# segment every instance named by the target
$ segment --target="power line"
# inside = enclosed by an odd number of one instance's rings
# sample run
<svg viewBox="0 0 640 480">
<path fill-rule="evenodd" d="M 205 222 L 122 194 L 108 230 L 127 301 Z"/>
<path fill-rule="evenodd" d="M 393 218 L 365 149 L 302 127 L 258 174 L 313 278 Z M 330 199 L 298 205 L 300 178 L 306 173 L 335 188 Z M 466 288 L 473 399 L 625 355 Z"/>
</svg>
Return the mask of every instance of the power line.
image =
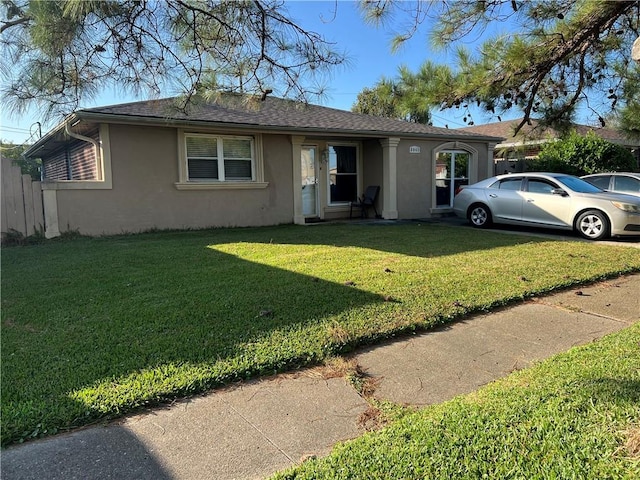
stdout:
<svg viewBox="0 0 640 480">
<path fill-rule="evenodd" d="M 13 133 L 31 133 L 29 129 L 26 129 L 18 127 L 4 126 L 0 126 L 0 131 L 5 131 Z"/>
</svg>

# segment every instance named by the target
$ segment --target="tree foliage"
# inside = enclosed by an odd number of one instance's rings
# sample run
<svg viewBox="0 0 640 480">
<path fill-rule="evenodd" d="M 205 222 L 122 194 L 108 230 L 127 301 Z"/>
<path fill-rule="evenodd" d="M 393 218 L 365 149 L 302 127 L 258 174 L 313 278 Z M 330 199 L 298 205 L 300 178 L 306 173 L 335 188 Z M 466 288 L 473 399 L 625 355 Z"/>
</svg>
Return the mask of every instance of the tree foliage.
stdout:
<svg viewBox="0 0 640 480">
<path fill-rule="evenodd" d="M 31 176 L 33 180 L 40 180 L 41 176 L 40 174 L 41 162 L 39 159 L 24 158 L 23 153 L 28 149 L 29 145 L 17 145 L 11 142 L 0 140 L 0 153 L 3 158 L 8 158 L 21 168 L 22 174 L 27 174 Z"/>
<path fill-rule="evenodd" d="M 406 3 L 390 0 L 361 1 L 366 18 L 373 23 L 393 26 L 393 18 L 409 21 L 395 38 L 393 44 L 396 48 L 417 33 L 421 24 L 434 20 L 431 42 L 444 48 L 462 39 L 472 41 L 492 26 L 507 20 L 520 26 L 518 32 L 498 34 L 487 40 L 474 52 L 462 47 L 457 50 L 457 60 L 453 66 L 442 66 L 447 75 L 425 79 L 432 96 L 430 100 L 444 108 L 465 108 L 474 104 L 497 116 L 519 109 L 524 117 L 518 129 L 534 118 L 541 118 L 546 125 L 568 124 L 578 107 L 587 108 L 602 125 L 607 115 L 634 103 L 624 92 L 626 85 L 640 83 L 638 70 L 631 61 L 632 42 L 639 36 L 640 1 L 572 0 L 521 1 L 517 0 L 455 0 L 439 2 L 417 1 L 409 8 Z M 605 99 L 606 104 L 600 104 L 595 99 Z"/>
<path fill-rule="evenodd" d="M 3 53 L 0 68 L 3 107 L 19 114 L 36 104 L 43 114 L 66 114 L 113 85 L 126 92 L 153 94 L 182 94 L 185 107 L 196 92 L 206 97 L 224 91 L 277 95 L 306 101 L 324 96 L 326 76 L 347 57 L 319 34 L 307 30 L 289 16 L 285 0 L 0 0 L 0 41 Z M 587 107 L 602 124 L 615 112 L 622 111 L 620 123 L 635 132 L 637 128 L 639 69 L 631 65 L 631 44 L 640 34 L 640 2 L 596 0 L 446 0 L 440 1 L 360 0 L 365 20 L 399 28 L 392 47 L 399 48 L 424 25 L 433 25 L 431 43 L 446 48 L 463 39 L 472 44 L 484 31 L 507 20 L 519 26 L 516 33 L 496 34 L 473 52 L 459 47 L 454 65 L 434 65 L 428 62 L 416 73 L 401 70 L 399 81 L 383 80 L 395 86 L 378 85 L 363 94 L 362 104 L 373 98 L 383 113 L 393 106 L 393 116 L 425 123 L 430 106 L 463 109 L 474 103 L 497 116 L 514 109 L 522 110 L 523 125 L 536 116 L 555 126 L 569 120 L 578 107 Z M 595 99 L 606 99 L 606 106 Z"/>
<path fill-rule="evenodd" d="M 640 141 L 640 62 L 635 67 L 635 72 L 632 78 L 624 83 L 622 91 L 622 98 L 625 103 L 625 108 L 622 109 L 617 117 L 619 130 L 625 133 L 630 138 L 634 138 Z"/>
<path fill-rule="evenodd" d="M 264 94 L 272 93 L 302 100 L 323 95 L 323 79 L 332 67 L 342 63 L 346 58 L 320 35 L 302 28 L 288 17 L 284 0 L 240 0 L 236 1 L 196 0 L 141 1 L 135 0 L 0 0 L 0 29 L 3 52 L 1 71 L 4 88 L 2 94 L 3 103 L 19 115 L 35 103 L 43 114 L 56 115 L 68 113 L 106 88 L 116 85 L 120 90 L 153 95 L 169 92 L 182 94 L 186 106 L 193 95 L 224 91 Z"/>
<path fill-rule="evenodd" d="M 423 81 L 423 75 L 427 75 L 426 66 L 417 74 L 412 74 L 407 68 L 401 67 L 398 81 L 383 78 L 371 89 L 366 88 L 358 94 L 357 100 L 352 108 L 354 112 L 399 119 L 416 123 L 429 124 L 431 120 L 430 109 L 433 106 L 430 101 L 431 96 L 422 87 L 427 84 Z"/>
<path fill-rule="evenodd" d="M 400 111 L 399 103 L 400 95 L 397 82 L 389 79 L 383 78 L 372 88 L 365 88 L 358 94 L 356 102 L 352 107 L 352 111 L 358 113 L 390 118 L 402 118 L 403 114 Z"/>
<path fill-rule="evenodd" d="M 555 142 L 546 143 L 540 153 L 538 158 L 530 168 L 536 170 L 563 173 L 580 176 L 595 173 L 617 171 L 633 171 L 636 167 L 636 162 L 631 152 L 622 146 L 608 141 L 598 136 L 593 132 L 589 132 L 584 136 L 572 131 L 566 138 Z"/>
</svg>

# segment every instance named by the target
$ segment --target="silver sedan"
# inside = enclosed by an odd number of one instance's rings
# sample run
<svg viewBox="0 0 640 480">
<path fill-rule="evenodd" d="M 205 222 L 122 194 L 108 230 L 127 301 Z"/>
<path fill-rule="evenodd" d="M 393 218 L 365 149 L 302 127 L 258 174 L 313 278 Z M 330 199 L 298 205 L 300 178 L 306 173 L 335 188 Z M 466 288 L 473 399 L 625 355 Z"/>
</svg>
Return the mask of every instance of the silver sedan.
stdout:
<svg viewBox="0 0 640 480">
<path fill-rule="evenodd" d="M 489 226 L 493 223 L 534 226 L 576 231 L 585 238 L 598 241 L 609 236 L 640 235 L 640 198 L 628 195 L 607 192 L 579 178 L 570 175 L 550 173 L 531 173 L 496 176 L 462 188 L 454 199 L 453 208 L 457 216 L 469 219 L 472 225 L 480 228 Z"/>
<path fill-rule="evenodd" d="M 640 197 L 640 173 L 626 172 L 618 172 L 616 173 L 601 173 L 582 176 L 581 178 L 604 190 L 638 196 Z"/>
</svg>

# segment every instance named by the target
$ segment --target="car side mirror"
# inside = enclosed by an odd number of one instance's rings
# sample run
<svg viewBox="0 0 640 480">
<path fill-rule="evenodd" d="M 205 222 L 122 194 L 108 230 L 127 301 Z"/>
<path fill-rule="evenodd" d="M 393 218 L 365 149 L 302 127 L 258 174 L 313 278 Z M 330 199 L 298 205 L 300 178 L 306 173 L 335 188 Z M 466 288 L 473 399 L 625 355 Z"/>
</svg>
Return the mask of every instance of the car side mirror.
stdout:
<svg viewBox="0 0 640 480">
<path fill-rule="evenodd" d="M 553 188 L 551 192 L 552 194 L 557 195 L 564 196 L 562 197 L 568 196 L 567 192 L 561 188 Z"/>
</svg>

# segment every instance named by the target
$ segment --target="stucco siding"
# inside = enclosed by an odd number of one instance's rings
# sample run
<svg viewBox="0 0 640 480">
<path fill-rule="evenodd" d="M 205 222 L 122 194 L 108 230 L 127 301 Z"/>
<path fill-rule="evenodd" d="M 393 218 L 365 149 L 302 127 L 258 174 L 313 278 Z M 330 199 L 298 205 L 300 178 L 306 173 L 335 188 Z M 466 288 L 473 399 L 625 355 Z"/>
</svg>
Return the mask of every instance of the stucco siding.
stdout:
<svg viewBox="0 0 640 480">
<path fill-rule="evenodd" d="M 379 141 L 376 139 L 374 140 L 367 140 L 363 142 L 363 163 L 362 186 L 362 191 L 364 192 L 368 186 L 377 185 L 383 188 L 383 167 L 382 148 Z M 381 189 L 376 202 L 376 207 L 379 214 L 382 210 L 382 191 Z"/>
<path fill-rule="evenodd" d="M 362 179 L 362 186 L 363 190 L 370 185 L 382 185 L 383 180 L 382 153 L 382 148 L 378 139 L 374 139 L 372 140 L 367 140 L 362 143 L 363 170 Z"/>
<path fill-rule="evenodd" d="M 435 208 L 433 191 L 434 183 L 434 151 L 452 142 L 436 141 L 404 140 L 400 142 L 397 152 L 398 208 L 399 219 L 410 219 L 427 218 L 432 216 L 432 209 Z M 463 144 L 456 141 L 456 147 L 447 147 L 474 152 L 471 168 L 470 179 L 472 183 L 483 179 L 494 174 L 489 169 L 486 143 L 471 142 Z M 419 153 L 410 153 L 410 147 L 419 147 Z"/>
<path fill-rule="evenodd" d="M 410 219 L 425 218 L 430 216 L 432 184 L 432 150 L 439 144 L 435 142 L 410 140 L 402 140 L 399 145 L 397 155 L 398 201 L 398 214 L 400 219 Z M 410 147 L 419 147 L 421 153 L 410 153 Z"/>
<path fill-rule="evenodd" d="M 237 226 L 259 226 L 293 222 L 291 143 L 286 135 L 264 135 L 262 141 L 263 149 L 264 181 L 269 183 L 266 188 L 234 190 L 178 190 L 175 185 L 179 180 L 178 132 L 174 128 L 110 125 L 110 146 L 113 186 L 112 190 L 57 190 L 57 196 L 60 231 L 77 230 L 84 234 L 94 235 L 144 231 L 150 229 L 177 229 Z"/>
</svg>

